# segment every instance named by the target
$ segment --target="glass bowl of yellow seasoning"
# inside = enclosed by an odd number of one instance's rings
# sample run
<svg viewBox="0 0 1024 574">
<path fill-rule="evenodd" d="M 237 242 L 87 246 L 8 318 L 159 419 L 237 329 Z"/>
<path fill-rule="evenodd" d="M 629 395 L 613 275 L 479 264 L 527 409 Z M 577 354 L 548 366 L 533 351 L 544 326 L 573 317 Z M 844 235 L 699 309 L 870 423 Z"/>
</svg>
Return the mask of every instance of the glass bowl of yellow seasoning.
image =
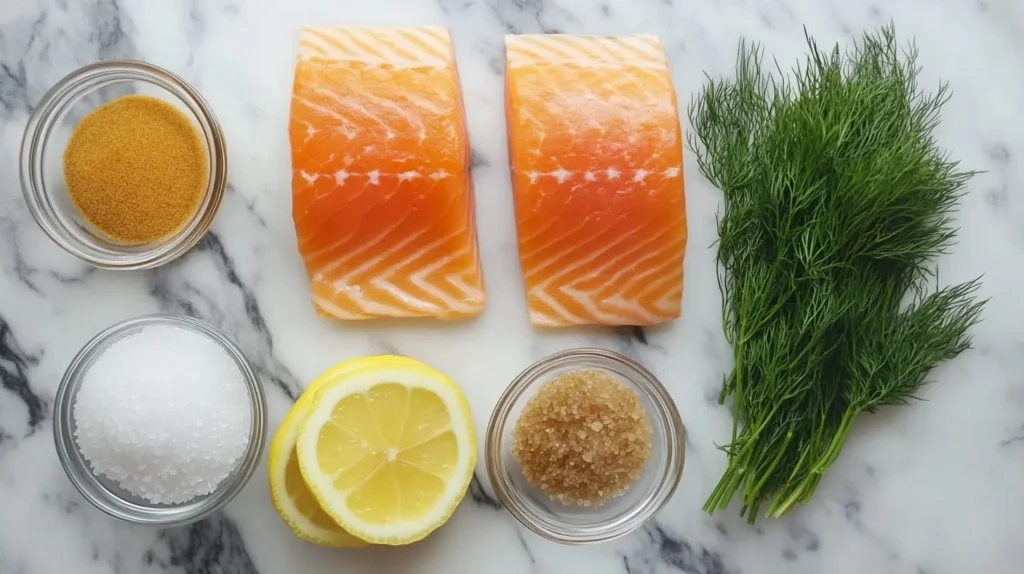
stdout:
<svg viewBox="0 0 1024 574">
<path fill-rule="evenodd" d="M 611 540 L 628 534 L 656 515 L 668 502 L 681 479 L 685 449 L 685 430 L 674 402 L 665 388 L 648 369 L 624 355 L 600 349 L 583 348 L 567 350 L 540 360 L 518 375 L 501 396 L 487 426 L 485 455 L 488 477 L 499 501 L 526 527 L 549 540 L 569 544 L 587 544 Z"/>
<path fill-rule="evenodd" d="M 20 173 L 22 187 L 29 210 L 44 232 L 63 249 L 94 266 L 109 269 L 146 269 L 165 264 L 190 250 L 210 228 L 224 194 L 227 179 L 226 148 L 219 123 L 207 103 L 195 89 L 177 75 L 145 62 L 120 60 L 92 64 L 70 73 L 44 95 L 29 119 L 21 146 Z"/>
</svg>

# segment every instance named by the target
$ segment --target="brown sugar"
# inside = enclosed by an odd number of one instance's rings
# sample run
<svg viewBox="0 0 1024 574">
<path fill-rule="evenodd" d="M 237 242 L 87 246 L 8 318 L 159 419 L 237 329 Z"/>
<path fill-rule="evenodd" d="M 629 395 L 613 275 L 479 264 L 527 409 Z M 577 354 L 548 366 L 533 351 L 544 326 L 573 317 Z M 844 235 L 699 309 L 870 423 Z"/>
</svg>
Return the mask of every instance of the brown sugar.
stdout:
<svg viewBox="0 0 1024 574">
<path fill-rule="evenodd" d="M 581 370 L 567 373 L 547 383 L 529 400 L 517 421 L 513 434 L 512 454 L 520 466 L 527 481 L 557 501 L 567 505 L 600 506 L 612 498 L 623 494 L 641 474 L 651 452 L 652 429 L 643 405 L 635 392 L 606 372 L 594 370 Z"/>
<path fill-rule="evenodd" d="M 172 104 L 151 96 L 131 95 L 111 101 L 88 114 L 74 130 L 64 152 L 64 175 L 70 198 L 85 220 L 109 238 L 125 244 L 138 245 L 162 239 L 181 229 L 196 212 L 202 200 L 207 183 L 209 166 L 205 149 L 198 133 L 191 121 Z"/>
</svg>

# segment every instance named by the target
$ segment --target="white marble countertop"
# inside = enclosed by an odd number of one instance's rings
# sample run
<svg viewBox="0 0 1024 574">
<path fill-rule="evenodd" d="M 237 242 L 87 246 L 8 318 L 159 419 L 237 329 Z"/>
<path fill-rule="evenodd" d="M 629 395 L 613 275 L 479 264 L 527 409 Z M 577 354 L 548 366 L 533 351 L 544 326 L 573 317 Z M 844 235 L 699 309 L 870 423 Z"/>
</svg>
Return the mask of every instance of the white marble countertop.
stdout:
<svg viewBox="0 0 1024 574">
<path fill-rule="evenodd" d="M 0 2 L 0 574 L 385 572 L 654 574 L 659 573 L 1009 573 L 1024 569 L 1024 296 L 1024 201 L 1017 186 L 1024 186 L 1024 125 L 1019 110 L 1024 92 L 1024 6 L 1016 0 L 942 0 L 934 2 L 851 0 L 462 0 L 284 1 L 10 0 Z M 969 168 L 979 170 L 959 213 L 960 245 L 941 263 L 945 282 L 985 275 L 983 293 L 992 300 L 975 334 L 976 349 L 939 369 L 918 404 L 863 417 L 811 504 L 780 520 L 745 524 L 735 507 L 711 517 L 699 508 L 726 464 L 714 443 L 728 440 L 731 417 L 714 399 L 732 359 L 721 332 L 713 259 L 714 219 L 720 196 L 689 163 L 686 168 L 689 233 L 683 318 L 672 325 L 643 331 L 602 329 L 542 332 L 528 326 L 520 284 L 504 132 L 502 36 L 515 32 L 659 33 L 667 49 L 682 107 L 708 74 L 730 73 L 740 36 L 761 41 L 785 65 L 804 52 L 803 25 L 822 41 L 844 40 L 893 19 L 902 38 L 917 37 L 925 83 L 949 80 L 954 91 L 939 130 L 940 142 Z M 87 505 L 65 478 L 53 448 L 50 411 L 57 382 L 70 359 L 90 336 L 116 321 L 156 311 L 189 313 L 213 323 L 234 338 L 255 359 L 268 391 L 272 426 L 282 418 L 292 398 L 325 367 L 351 356 L 392 351 L 427 360 L 461 382 L 472 403 L 479 434 L 501 389 L 528 363 L 567 346 L 595 345 L 626 352 L 651 367 L 672 391 L 690 432 L 682 488 L 658 519 L 630 537 L 597 547 L 562 547 L 534 537 L 496 505 L 480 465 L 471 492 L 447 526 L 416 546 L 349 551 L 320 549 L 293 538 L 270 506 L 263 470 L 222 514 L 187 528 L 159 531 L 121 525 Z M 461 73 L 473 151 L 478 223 L 490 305 L 477 321 L 455 325 L 421 322 L 390 326 L 330 324 L 314 316 L 291 222 L 287 118 L 296 33 L 300 25 L 333 23 L 442 24 L 451 28 Z M 17 175 L 17 153 L 30 108 L 50 85 L 79 65 L 119 57 L 141 58 L 176 71 L 205 93 L 227 132 L 230 162 L 230 191 L 208 239 L 182 260 L 153 272 L 114 273 L 92 270 L 51 245 L 24 208 Z"/>
</svg>

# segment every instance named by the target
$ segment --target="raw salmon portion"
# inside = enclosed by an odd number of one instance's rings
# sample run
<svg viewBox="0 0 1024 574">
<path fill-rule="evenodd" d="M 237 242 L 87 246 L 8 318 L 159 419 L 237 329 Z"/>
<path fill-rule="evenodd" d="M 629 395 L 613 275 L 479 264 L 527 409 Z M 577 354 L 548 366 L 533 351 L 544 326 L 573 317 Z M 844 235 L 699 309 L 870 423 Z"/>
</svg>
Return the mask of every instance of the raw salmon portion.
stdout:
<svg viewBox="0 0 1024 574">
<path fill-rule="evenodd" d="M 486 303 L 477 245 L 469 164 L 469 148 L 459 83 L 449 35 L 443 28 L 330 27 L 302 29 L 300 33 L 289 128 L 292 157 L 293 216 L 300 251 L 310 279 L 314 305 L 320 314 L 343 319 L 429 316 L 445 319 L 477 315 Z"/>
<path fill-rule="evenodd" d="M 506 110 L 519 251 L 531 321 L 536 325 L 559 326 L 580 324 L 651 325 L 679 317 L 683 285 L 683 263 L 687 234 L 682 166 L 682 139 L 674 91 L 664 51 L 657 37 L 642 36 L 614 38 L 562 35 L 506 36 Z"/>
</svg>

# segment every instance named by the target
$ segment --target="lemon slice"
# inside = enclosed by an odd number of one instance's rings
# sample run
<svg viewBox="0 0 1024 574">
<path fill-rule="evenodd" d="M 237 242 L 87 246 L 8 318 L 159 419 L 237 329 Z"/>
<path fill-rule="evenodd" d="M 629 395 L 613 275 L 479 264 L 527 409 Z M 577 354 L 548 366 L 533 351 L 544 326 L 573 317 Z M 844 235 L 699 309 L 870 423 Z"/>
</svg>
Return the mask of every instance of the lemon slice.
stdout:
<svg viewBox="0 0 1024 574">
<path fill-rule="evenodd" d="M 418 541 L 447 521 L 470 485 L 477 455 L 475 431 L 468 404 L 460 389 L 443 374 L 423 364 L 379 363 L 354 369 L 319 387 L 313 399 L 314 403 L 300 429 L 296 445 L 301 473 L 323 510 L 347 531 L 371 543 L 398 545 Z"/>
<path fill-rule="evenodd" d="M 376 356 L 355 359 L 343 362 L 328 370 L 310 384 L 296 402 L 280 425 L 271 444 L 268 463 L 270 490 L 273 507 L 298 538 L 321 545 L 337 547 L 357 547 L 368 546 L 367 542 L 346 532 L 327 514 L 321 509 L 318 502 L 303 480 L 297 460 L 295 445 L 300 425 L 312 405 L 316 390 L 323 385 L 336 380 L 345 373 L 370 365 L 408 362 L 414 364 L 419 364 L 409 358 L 398 356 Z"/>
</svg>

